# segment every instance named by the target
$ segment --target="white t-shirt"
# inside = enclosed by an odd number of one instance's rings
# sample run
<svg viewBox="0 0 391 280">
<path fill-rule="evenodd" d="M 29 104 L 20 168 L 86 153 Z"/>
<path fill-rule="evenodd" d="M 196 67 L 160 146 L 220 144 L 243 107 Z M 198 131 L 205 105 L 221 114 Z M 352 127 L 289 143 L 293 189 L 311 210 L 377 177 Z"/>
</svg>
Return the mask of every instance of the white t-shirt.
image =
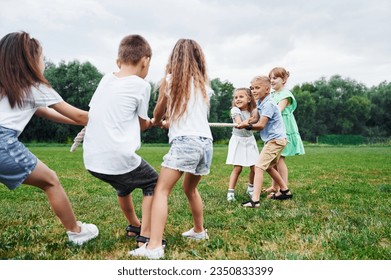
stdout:
<svg viewBox="0 0 391 280">
<path fill-rule="evenodd" d="M 187 105 L 185 114 L 179 119 L 175 121 L 170 123 L 169 131 L 168 135 L 169 139 L 170 144 L 174 138 L 180 136 L 198 136 L 213 139 L 209 125 L 208 120 L 209 106 L 202 95 L 201 90 L 194 91 L 194 82 L 191 85 L 191 91 L 190 98 Z M 206 90 L 208 101 L 215 92 L 208 86 L 206 86 Z M 170 74 L 167 77 L 167 83 L 170 84 L 171 78 Z"/>
<path fill-rule="evenodd" d="M 131 76 L 119 78 L 112 73 L 104 75 L 90 102 L 89 119 L 85 134 L 83 146 L 83 155 L 85 167 L 89 170 L 99 173 L 113 175 L 123 174 L 131 171 L 138 167 L 141 162 L 141 157 L 134 152 L 141 147 L 139 117 L 148 121 L 148 105 L 150 97 L 150 84 L 138 76 Z"/>
<path fill-rule="evenodd" d="M 13 108 L 11 108 L 7 95 L 0 99 L 0 125 L 7 128 L 12 129 L 17 131 L 17 137 L 21 134 L 28 123 L 39 107 L 47 107 L 59 103 L 63 101 L 62 97 L 52 88 L 44 84 L 40 84 L 39 86 L 31 88 L 31 94 L 27 100 L 21 108 L 17 105 Z"/>
</svg>

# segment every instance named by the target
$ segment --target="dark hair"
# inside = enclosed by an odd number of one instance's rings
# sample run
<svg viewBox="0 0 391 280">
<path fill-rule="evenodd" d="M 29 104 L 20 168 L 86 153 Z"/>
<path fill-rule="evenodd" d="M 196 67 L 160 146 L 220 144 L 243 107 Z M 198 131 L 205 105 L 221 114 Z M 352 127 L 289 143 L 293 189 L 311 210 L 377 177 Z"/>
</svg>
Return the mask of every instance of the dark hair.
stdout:
<svg viewBox="0 0 391 280">
<path fill-rule="evenodd" d="M 152 51 L 150 46 L 148 42 L 142 36 L 138 35 L 128 35 L 121 40 L 118 51 L 118 58 L 119 62 L 126 64 L 130 64 L 135 65 L 144 57 L 152 57 Z"/>
<path fill-rule="evenodd" d="M 31 94 L 31 87 L 41 83 L 45 84 L 49 86 L 49 83 L 44 76 L 39 66 L 39 60 L 42 53 L 42 48 L 38 40 L 31 38 L 29 34 L 23 31 L 6 34 L 0 41 L 0 97 L 7 96 L 11 107 L 14 108 L 16 105 L 22 107 L 26 99 Z"/>
</svg>

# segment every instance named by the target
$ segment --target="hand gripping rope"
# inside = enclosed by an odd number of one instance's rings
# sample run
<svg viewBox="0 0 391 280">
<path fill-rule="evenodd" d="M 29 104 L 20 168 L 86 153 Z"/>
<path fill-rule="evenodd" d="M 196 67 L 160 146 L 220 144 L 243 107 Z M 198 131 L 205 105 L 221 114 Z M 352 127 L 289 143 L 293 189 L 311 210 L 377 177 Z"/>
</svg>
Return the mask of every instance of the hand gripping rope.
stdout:
<svg viewBox="0 0 391 280">
<path fill-rule="evenodd" d="M 77 135 L 74 139 L 74 143 L 72 145 L 70 149 L 70 152 L 74 152 L 82 141 L 83 141 L 85 133 L 86 128 L 84 127 Z M 209 126 L 212 127 L 234 127 L 237 125 L 233 123 L 209 123 Z"/>
</svg>

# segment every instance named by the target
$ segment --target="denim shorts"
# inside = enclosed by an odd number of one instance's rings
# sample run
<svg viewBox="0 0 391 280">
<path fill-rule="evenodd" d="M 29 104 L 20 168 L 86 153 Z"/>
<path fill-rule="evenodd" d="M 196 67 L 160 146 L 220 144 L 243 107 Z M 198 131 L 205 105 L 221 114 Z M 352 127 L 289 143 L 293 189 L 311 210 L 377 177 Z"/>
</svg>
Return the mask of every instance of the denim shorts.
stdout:
<svg viewBox="0 0 391 280">
<path fill-rule="evenodd" d="M 153 195 L 154 189 L 156 185 L 158 177 L 158 174 L 155 169 L 151 166 L 144 160 L 142 160 L 140 165 L 135 169 L 129 172 L 124 174 L 116 175 L 103 174 L 95 172 L 88 170 L 93 176 L 111 185 L 116 191 L 118 196 L 123 197 L 128 195 L 132 192 L 137 188 L 141 188 L 144 196 L 149 196 Z"/>
<path fill-rule="evenodd" d="M 213 152 L 213 147 L 212 140 L 208 138 L 195 136 L 180 136 L 173 139 L 169 152 L 163 157 L 163 161 L 162 166 L 168 168 L 190 173 L 196 175 L 205 175 L 209 174 L 212 160 Z"/>
<path fill-rule="evenodd" d="M 30 152 L 17 138 L 17 131 L 0 126 L 0 182 L 7 186 L 11 191 L 23 183 L 28 176 L 34 169 L 37 163 L 37 157 Z"/>
</svg>

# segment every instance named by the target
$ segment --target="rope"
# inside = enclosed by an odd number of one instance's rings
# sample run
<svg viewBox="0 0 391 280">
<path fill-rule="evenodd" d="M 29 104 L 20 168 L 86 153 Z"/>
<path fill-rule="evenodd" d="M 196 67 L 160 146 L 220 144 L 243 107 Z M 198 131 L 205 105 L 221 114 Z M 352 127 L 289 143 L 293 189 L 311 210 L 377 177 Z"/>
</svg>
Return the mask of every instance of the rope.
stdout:
<svg viewBox="0 0 391 280">
<path fill-rule="evenodd" d="M 231 123 L 209 123 L 209 126 L 212 127 L 236 127 L 237 124 Z"/>
<path fill-rule="evenodd" d="M 82 141 L 83 141 L 85 133 L 86 128 L 84 127 L 77 135 L 74 139 L 74 143 L 72 145 L 70 149 L 70 152 L 74 152 Z M 233 123 L 209 123 L 209 126 L 212 127 L 234 127 L 237 125 Z"/>
<path fill-rule="evenodd" d="M 84 127 L 77 135 L 74 139 L 74 143 L 72 145 L 70 149 L 70 152 L 74 152 L 81 142 L 83 141 L 85 133 L 86 128 Z"/>
</svg>

